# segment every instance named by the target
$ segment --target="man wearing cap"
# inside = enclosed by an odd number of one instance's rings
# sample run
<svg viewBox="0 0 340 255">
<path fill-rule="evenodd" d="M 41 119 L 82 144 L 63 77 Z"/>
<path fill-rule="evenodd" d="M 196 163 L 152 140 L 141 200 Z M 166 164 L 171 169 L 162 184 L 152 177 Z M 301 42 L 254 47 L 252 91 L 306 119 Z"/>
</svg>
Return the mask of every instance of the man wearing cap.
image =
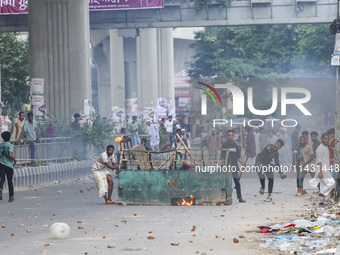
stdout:
<svg viewBox="0 0 340 255">
<path fill-rule="evenodd" d="M 151 120 L 147 120 L 146 123 L 146 128 L 150 137 L 150 145 L 152 150 L 158 151 L 159 141 L 159 133 L 158 128 L 156 124 L 151 124 Z"/>
</svg>

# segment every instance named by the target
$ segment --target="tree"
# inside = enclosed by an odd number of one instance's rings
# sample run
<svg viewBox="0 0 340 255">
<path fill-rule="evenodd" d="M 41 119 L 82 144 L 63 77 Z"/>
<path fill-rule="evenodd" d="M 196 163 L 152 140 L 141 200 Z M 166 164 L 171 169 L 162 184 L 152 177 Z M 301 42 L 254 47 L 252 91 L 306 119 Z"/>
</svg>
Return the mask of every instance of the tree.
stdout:
<svg viewBox="0 0 340 255">
<path fill-rule="evenodd" d="M 329 34 L 329 25 L 265 25 L 230 27 L 209 27 L 202 31 L 197 33 L 195 37 L 198 40 L 192 45 L 195 50 L 194 60 L 189 69 L 189 76 L 194 77 L 246 78 L 249 77 L 263 78 L 261 77 L 292 77 L 302 71 L 305 73 L 317 73 L 321 75 L 331 75 L 333 74 L 329 64 L 329 60 L 332 53 L 334 41 L 334 37 Z"/>
<path fill-rule="evenodd" d="M 0 53 L 1 75 L 1 85 L 2 99 L 1 99 L 5 106 L 2 114 L 9 114 L 21 110 L 23 104 L 29 103 L 29 90 L 30 90 L 28 82 L 29 78 L 28 51 L 28 40 L 18 40 L 18 33 L 0 33 Z"/>
</svg>

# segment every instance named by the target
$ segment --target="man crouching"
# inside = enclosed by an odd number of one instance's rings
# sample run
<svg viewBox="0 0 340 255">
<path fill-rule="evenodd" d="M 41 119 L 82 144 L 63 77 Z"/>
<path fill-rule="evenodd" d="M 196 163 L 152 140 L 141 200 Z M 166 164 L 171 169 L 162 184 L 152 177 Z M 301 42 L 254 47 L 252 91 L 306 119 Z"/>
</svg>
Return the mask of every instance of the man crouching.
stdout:
<svg viewBox="0 0 340 255">
<path fill-rule="evenodd" d="M 95 182 L 98 189 L 99 197 L 104 197 L 106 205 L 114 203 L 111 199 L 113 188 L 113 181 L 109 171 L 104 168 L 108 167 L 110 169 L 114 170 L 118 169 L 119 166 L 115 163 L 114 154 L 114 146 L 112 145 L 108 145 L 105 152 L 104 152 L 98 156 L 92 167 L 93 177 Z"/>
</svg>

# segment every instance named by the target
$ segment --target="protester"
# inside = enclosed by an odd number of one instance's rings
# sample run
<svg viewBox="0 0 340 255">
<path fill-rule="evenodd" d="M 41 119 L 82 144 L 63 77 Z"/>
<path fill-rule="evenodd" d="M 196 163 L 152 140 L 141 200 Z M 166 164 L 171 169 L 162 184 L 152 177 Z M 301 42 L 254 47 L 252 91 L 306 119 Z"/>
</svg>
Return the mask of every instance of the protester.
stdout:
<svg viewBox="0 0 340 255">
<path fill-rule="evenodd" d="M 283 145 L 284 147 L 284 143 L 282 140 L 278 139 L 273 146 L 273 144 L 268 144 L 262 152 L 257 155 L 256 160 L 256 165 L 258 169 L 258 175 L 260 180 L 261 186 L 259 193 L 263 195 L 264 194 L 265 186 L 265 175 L 267 176 L 268 180 L 268 195 L 265 201 L 265 202 L 269 202 L 272 201 L 271 195 L 272 193 L 274 182 L 274 171 L 269 167 L 280 167 L 278 149 L 279 151 Z M 281 179 L 285 179 L 287 177 L 282 173 L 281 169 L 279 172 L 280 172 Z M 274 165 L 270 164 L 273 159 L 275 161 Z M 265 167 L 266 169 L 263 168 Z"/>
<path fill-rule="evenodd" d="M 81 115 L 78 113 L 74 113 L 73 118 L 74 116 L 74 120 L 71 124 L 71 127 L 75 133 L 78 133 L 80 131 L 81 127 L 79 122 L 81 118 Z"/>
<path fill-rule="evenodd" d="M 53 123 L 50 123 L 48 129 L 46 131 L 46 136 L 49 138 L 55 137 L 55 132 Z"/>
<path fill-rule="evenodd" d="M 318 133 L 316 131 L 312 131 L 311 134 L 311 139 L 313 143 L 312 147 L 313 149 L 313 154 L 316 155 L 316 151 L 320 144 L 321 144 L 320 140 L 318 140 Z"/>
<path fill-rule="evenodd" d="M 13 169 L 15 164 L 16 164 L 16 160 L 14 156 L 13 155 L 13 145 L 9 142 L 11 137 L 11 133 L 8 131 L 6 131 L 1 134 L 1 136 L 4 141 L 5 142 L 0 144 L 0 156 L 1 154 L 0 161 L 0 200 L 4 199 L 3 198 L 3 194 L 2 193 L 5 180 L 6 175 L 7 176 L 7 180 L 9 192 L 9 201 L 7 202 L 13 202 L 14 200 L 14 194 L 13 177 L 14 173 Z"/>
<path fill-rule="evenodd" d="M 218 150 L 217 150 L 219 146 L 218 143 L 218 137 L 215 132 L 215 129 L 212 129 L 211 132 L 211 134 L 208 139 L 209 159 L 215 159 L 217 158 Z"/>
<path fill-rule="evenodd" d="M 242 198 L 240 181 L 239 174 L 240 170 L 238 164 L 238 162 L 242 165 L 244 166 L 244 164 L 240 159 L 241 152 L 240 152 L 239 148 L 235 142 L 234 141 L 234 131 L 232 130 L 228 130 L 227 133 L 227 142 L 224 142 L 222 145 L 221 159 L 224 160 L 226 157 L 226 150 L 222 150 L 224 149 L 228 149 L 229 150 L 228 159 L 226 163 L 227 166 L 232 169 L 232 174 L 235 185 L 235 187 L 237 194 L 237 198 L 241 204 L 247 202 Z M 228 200 L 229 204 L 233 202 Z M 228 198 L 228 193 L 227 196 Z"/>
<path fill-rule="evenodd" d="M 132 146 L 140 145 L 140 139 L 138 135 L 139 128 L 139 124 L 137 122 L 137 116 L 133 116 L 132 118 L 132 122 L 128 125 L 128 129 L 131 134 L 132 144 Z"/>
<path fill-rule="evenodd" d="M 248 157 L 248 165 L 254 165 L 255 161 L 256 154 L 256 150 L 255 137 L 253 133 L 253 129 L 250 127 L 248 127 L 248 134 L 246 140 L 246 146 L 247 144 L 246 150 L 245 152 Z"/>
<path fill-rule="evenodd" d="M 22 140 L 20 138 L 21 133 L 24 126 L 24 124 L 25 114 L 23 112 L 19 112 L 18 118 L 16 118 L 14 119 L 14 123 L 12 133 L 10 139 L 11 141 L 15 141 L 22 142 Z"/>
<path fill-rule="evenodd" d="M 168 140 L 170 143 L 170 145 L 171 147 L 174 141 L 173 127 L 173 123 L 175 120 L 174 121 L 172 115 L 170 115 L 169 114 L 167 122 L 166 120 L 164 124 L 164 125 L 168 134 Z"/>
<path fill-rule="evenodd" d="M 306 143 L 308 144 L 308 142 L 309 132 L 307 131 L 303 131 L 302 134 L 303 137 L 304 135 Z"/>
<path fill-rule="evenodd" d="M 280 152 L 280 160 L 282 164 L 287 166 L 291 164 L 291 154 L 289 146 L 288 147 L 289 142 L 289 138 L 287 133 L 287 129 L 283 127 L 281 127 L 277 136 L 279 140 L 280 139 L 283 140 L 286 145 L 286 146 L 283 147 Z"/>
<path fill-rule="evenodd" d="M 322 142 L 316 151 L 316 168 L 318 171 L 314 178 L 313 179 L 309 181 L 309 183 L 312 187 L 316 188 L 320 182 L 320 191 L 319 195 L 320 199 L 320 204 L 324 203 L 331 197 L 330 194 L 335 185 L 335 181 L 331 174 L 330 167 L 330 153 L 328 148 L 329 142 L 329 136 L 327 133 L 323 133 L 321 139 L 322 137 Z"/>
<path fill-rule="evenodd" d="M 113 181 L 109 171 L 105 169 L 107 167 L 110 169 L 114 170 L 118 169 L 118 165 L 115 163 L 114 154 L 114 146 L 112 145 L 108 145 L 105 152 L 102 153 L 98 156 L 96 160 L 92 166 L 92 171 L 94 179 L 95 182 L 98 189 L 99 197 L 104 197 L 106 205 L 110 204 L 114 204 L 111 198 L 112 197 L 113 185 Z"/>
<path fill-rule="evenodd" d="M 201 134 L 201 145 L 202 149 L 204 148 L 208 148 L 209 144 L 209 135 L 206 129 L 205 128 Z"/>
<path fill-rule="evenodd" d="M 268 139 L 267 144 L 273 144 L 279 139 L 275 134 L 274 136 L 273 130 L 268 130 Z"/>
<path fill-rule="evenodd" d="M 296 149 L 295 146 L 299 144 L 299 132 L 301 128 L 301 125 L 299 124 L 298 123 L 295 127 L 294 131 L 291 136 L 291 141 L 292 149 L 293 153 Z M 294 163 L 294 157 L 293 159 L 293 165 Z"/>
<path fill-rule="evenodd" d="M 153 124 L 152 125 L 150 120 L 147 120 L 146 123 L 146 128 L 150 137 L 150 145 L 152 149 L 152 150 L 156 151 L 160 150 L 158 149 L 159 145 L 159 131 L 157 125 Z"/>
<path fill-rule="evenodd" d="M 302 134 L 299 139 L 301 160 L 298 169 L 298 179 L 297 184 L 298 191 L 296 195 L 297 196 L 301 196 L 307 193 L 303 188 L 303 184 L 304 178 L 307 173 L 311 173 L 310 174 L 313 179 L 315 175 L 314 162 L 314 155 L 312 146 L 306 143 L 306 138 Z"/>
<path fill-rule="evenodd" d="M 38 135 L 37 128 L 37 124 L 35 119 L 33 119 L 33 114 L 32 112 L 28 112 L 27 115 L 27 121 L 25 122 L 24 129 L 26 133 L 29 143 L 31 155 L 31 159 L 36 159 L 35 158 L 35 142 L 39 140 L 37 133 Z M 31 165 L 36 165 L 35 161 L 33 160 L 31 161 Z"/>
</svg>

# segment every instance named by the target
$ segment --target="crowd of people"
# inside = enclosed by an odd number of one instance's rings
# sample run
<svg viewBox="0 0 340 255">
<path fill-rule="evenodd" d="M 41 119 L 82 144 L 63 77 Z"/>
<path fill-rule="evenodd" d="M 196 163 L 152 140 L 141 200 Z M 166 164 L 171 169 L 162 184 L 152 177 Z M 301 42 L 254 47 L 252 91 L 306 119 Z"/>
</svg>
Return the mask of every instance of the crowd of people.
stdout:
<svg viewBox="0 0 340 255">
<path fill-rule="evenodd" d="M 233 177 L 238 198 L 240 202 L 245 202 L 242 198 L 240 185 L 239 181 L 240 175 L 239 165 L 244 166 L 254 166 L 260 181 L 260 188 L 259 193 L 264 195 L 265 185 L 265 176 L 268 180 L 268 195 L 265 201 L 270 203 L 274 184 L 274 169 L 270 169 L 263 172 L 263 168 L 269 166 L 277 167 L 279 173 L 282 179 L 286 178 L 281 166 L 287 166 L 290 172 L 296 173 L 297 192 L 295 196 L 302 196 L 307 193 L 304 187 L 304 179 L 307 174 L 311 176 L 310 186 L 315 187 L 314 193 L 318 193 L 322 204 L 333 196 L 335 185 L 336 174 L 339 169 L 340 143 L 336 136 L 335 128 L 331 128 L 326 131 L 317 131 L 301 130 L 301 125 L 297 124 L 293 130 L 287 130 L 287 128 L 275 126 L 276 127 L 268 129 L 248 126 L 244 128 L 239 127 L 225 131 L 212 129 L 209 136 L 206 130 L 201 133 L 202 147 L 208 148 L 210 159 L 218 158 L 220 149 L 229 149 L 229 157 L 228 164 L 237 168 L 237 173 L 233 173 Z M 221 158 L 224 159 L 225 153 L 222 151 Z"/>
</svg>

